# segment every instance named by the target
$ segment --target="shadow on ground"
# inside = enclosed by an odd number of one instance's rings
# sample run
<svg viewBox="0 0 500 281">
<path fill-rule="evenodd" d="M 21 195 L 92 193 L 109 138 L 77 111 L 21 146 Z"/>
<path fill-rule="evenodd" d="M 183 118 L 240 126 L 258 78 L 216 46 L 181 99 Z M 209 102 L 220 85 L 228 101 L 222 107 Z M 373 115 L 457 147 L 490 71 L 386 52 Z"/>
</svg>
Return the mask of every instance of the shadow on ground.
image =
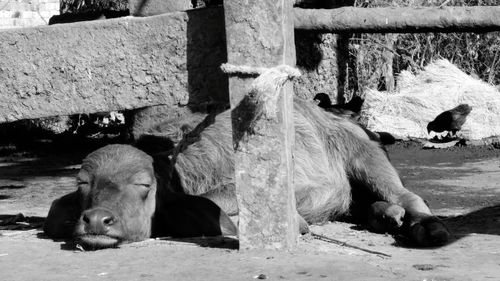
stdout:
<svg viewBox="0 0 500 281">
<path fill-rule="evenodd" d="M 479 234 L 500 235 L 500 204 L 497 205 L 486 207 L 466 214 L 452 217 L 442 218 L 452 233 L 455 238 L 458 239 L 464 236 L 475 233 Z"/>
<path fill-rule="evenodd" d="M 237 238 L 231 237 L 215 236 L 217 237 L 203 237 L 181 238 L 174 238 L 168 237 L 156 238 L 152 239 L 128 244 L 128 243 L 118 245 L 113 248 L 133 247 L 140 247 L 143 245 L 147 245 L 159 242 L 164 243 L 178 245 L 191 245 L 200 247 L 205 248 L 213 248 L 222 249 L 237 250 L 239 247 L 239 241 Z M 90 251 L 101 250 L 99 249 L 85 249 L 80 245 L 72 239 L 66 240 L 56 240 L 64 243 L 61 244 L 61 250 L 74 251 Z M 42 239 L 50 239 L 42 233 L 37 234 L 37 238 Z"/>
<path fill-rule="evenodd" d="M 15 231 L 25 230 L 42 229 L 45 219 L 44 217 L 30 216 L 25 216 L 20 213 L 18 214 L 0 214 L 0 230 L 17 230 Z"/>
<path fill-rule="evenodd" d="M 452 244 L 469 235 L 477 234 L 500 235 L 500 205 L 485 207 L 475 211 L 462 215 L 446 217 L 440 217 L 440 218 L 448 228 L 451 234 L 450 239 L 444 246 Z M 396 241 L 395 245 L 402 247 L 413 248 L 419 248 L 406 238 L 398 235 L 394 237 Z"/>
</svg>

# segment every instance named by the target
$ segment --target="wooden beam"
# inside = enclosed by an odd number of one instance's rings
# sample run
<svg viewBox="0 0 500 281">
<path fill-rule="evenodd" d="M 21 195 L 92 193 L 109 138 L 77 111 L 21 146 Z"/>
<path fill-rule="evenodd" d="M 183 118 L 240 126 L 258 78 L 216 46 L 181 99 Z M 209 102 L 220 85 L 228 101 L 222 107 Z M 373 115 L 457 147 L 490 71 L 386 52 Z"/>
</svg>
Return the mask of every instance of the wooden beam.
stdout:
<svg viewBox="0 0 500 281">
<path fill-rule="evenodd" d="M 298 228 L 292 179 L 293 165 L 291 150 L 294 141 L 293 118 L 293 91 L 291 83 L 286 83 L 279 94 L 276 109 L 276 118 L 266 118 L 259 115 L 256 108 L 259 101 L 249 96 L 254 79 L 247 76 L 232 75 L 229 80 L 230 100 L 232 109 L 233 140 L 235 148 L 235 178 L 237 199 L 239 208 L 239 229 L 240 249 L 265 248 L 291 249 L 297 244 Z M 224 1 L 228 58 L 228 63 L 238 66 L 263 67 L 272 67 L 285 64 L 295 67 L 295 54 L 292 1 L 286 0 L 270 1 L 248 0 Z M 264 90 L 254 94 L 259 95 L 273 95 L 272 91 Z"/>
<path fill-rule="evenodd" d="M 338 33 L 342 32 L 365 33 L 410 33 L 433 32 L 479 32 L 500 31 L 500 6 L 479 6 L 477 7 L 454 7 L 432 8 L 395 8 L 391 7 L 383 8 L 362 8 L 346 7 L 334 9 L 304 9 L 294 8 L 295 18 L 295 29 L 313 30 Z"/>
</svg>

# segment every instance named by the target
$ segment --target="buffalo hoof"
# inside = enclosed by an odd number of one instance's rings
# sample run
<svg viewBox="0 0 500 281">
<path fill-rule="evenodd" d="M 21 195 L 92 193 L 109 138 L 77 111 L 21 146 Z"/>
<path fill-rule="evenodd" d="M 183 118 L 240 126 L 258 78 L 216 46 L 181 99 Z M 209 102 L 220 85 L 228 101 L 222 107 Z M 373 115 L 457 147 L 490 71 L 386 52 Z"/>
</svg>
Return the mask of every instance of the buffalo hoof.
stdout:
<svg viewBox="0 0 500 281">
<path fill-rule="evenodd" d="M 368 224 L 372 231 L 379 233 L 393 232 L 397 230 L 402 226 L 405 213 L 405 209 L 400 206 L 383 201 L 379 201 L 374 203 L 370 207 L 370 212 L 368 216 Z"/>
<path fill-rule="evenodd" d="M 435 217 L 428 217 L 430 218 L 425 218 L 417 222 L 410 226 L 409 230 L 409 234 L 410 238 L 414 241 L 420 246 L 432 247 L 436 246 L 440 246 L 446 244 L 449 239 L 450 234 L 446 226 L 440 220 Z"/>
</svg>

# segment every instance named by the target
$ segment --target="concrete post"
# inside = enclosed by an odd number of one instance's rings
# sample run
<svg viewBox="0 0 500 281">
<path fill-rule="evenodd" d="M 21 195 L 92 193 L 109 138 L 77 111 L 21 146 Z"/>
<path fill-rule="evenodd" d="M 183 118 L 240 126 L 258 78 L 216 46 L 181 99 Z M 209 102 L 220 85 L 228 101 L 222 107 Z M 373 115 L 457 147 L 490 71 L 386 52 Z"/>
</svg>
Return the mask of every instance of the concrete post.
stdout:
<svg viewBox="0 0 500 281">
<path fill-rule="evenodd" d="M 233 140 L 235 148 L 235 177 L 237 198 L 239 206 L 239 229 L 240 249 L 264 248 L 285 249 L 293 248 L 297 244 L 298 229 L 293 186 L 293 173 L 292 148 L 294 142 L 293 113 L 293 90 L 290 82 L 285 83 L 277 101 L 276 118 L 258 118 L 252 122 L 251 132 L 247 131 L 248 116 L 254 114 L 252 100 L 246 96 L 250 91 L 254 78 L 234 75 L 229 77 L 229 87 L 231 106 L 233 110 L 232 118 L 233 126 Z M 284 64 L 295 66 L 295 53 L 292 1 L 284 0 L 275 1 L 243 0 L 224 1 L 228 60 L 229 64 L 262 67 L 271 67 Z"/>
</svg>

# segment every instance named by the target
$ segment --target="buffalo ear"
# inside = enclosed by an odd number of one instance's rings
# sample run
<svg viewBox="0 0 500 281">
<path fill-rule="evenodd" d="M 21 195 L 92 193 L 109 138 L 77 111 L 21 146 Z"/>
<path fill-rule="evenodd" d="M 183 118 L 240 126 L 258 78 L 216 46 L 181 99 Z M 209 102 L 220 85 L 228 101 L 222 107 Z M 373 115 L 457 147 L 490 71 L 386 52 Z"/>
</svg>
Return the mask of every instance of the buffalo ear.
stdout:
<svg viewBox="0 0 500 281">
<path fill-rule="evenodd" d="M 221 229 L 221 235 L 226 236 L 234 236 L 238 235 L 238 229 L 229 216 L 221 209 L 220 211 L 219 222 Z"/>
<path fill-rule="evenodd" d="M 153 236 L 193 237 L 208 236 L 233 235 L 237 235 L 237 228 L 227 214 L 217 205 L 212 201 L 206 198 L 178 193 L 171 193 L 166 201 L 163 202 L 163 206 L 157 206 L 157 212 L 154 219 L 153 232 Z"/>
<path fill-rule="evenodd" d="M 54 239 L 64 239 L 71 238 L 76 224 L 81 214 L 80 194 L 76 191 L 59 198 L 53 201 L 43 227 L 45 234 Z"/>
</svg>

